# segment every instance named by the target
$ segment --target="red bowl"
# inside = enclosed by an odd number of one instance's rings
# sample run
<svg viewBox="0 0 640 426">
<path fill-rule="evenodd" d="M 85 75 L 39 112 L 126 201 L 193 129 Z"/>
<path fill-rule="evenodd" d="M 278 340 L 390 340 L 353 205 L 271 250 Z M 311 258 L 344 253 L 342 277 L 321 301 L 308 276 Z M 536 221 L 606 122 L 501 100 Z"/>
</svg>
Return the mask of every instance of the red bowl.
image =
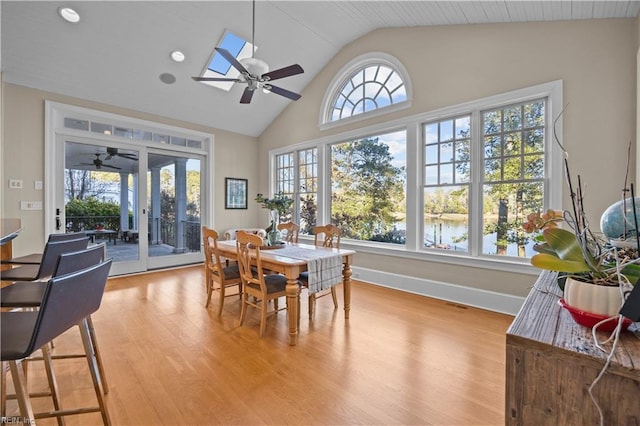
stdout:
<svg viewBox="0 0 640 426">
<path fill-rule="evenodd" d="M 558 302 L 560 306 L 566 309 L 570 314 L 576 323 L 591 328 L 601 321 L 607 319 L 609 317 L 580 310 L 573 307 L 567 304 L 564 299 L 560 299 Z M 598 328 L 599 331 L 612 332 L 617 325 L 619 316 L 613 317 L 608 321 L 601 324 Z M 622 323 L 622 330 L 625 330 L 634 322 L 625 317 Z"/>
</svg>

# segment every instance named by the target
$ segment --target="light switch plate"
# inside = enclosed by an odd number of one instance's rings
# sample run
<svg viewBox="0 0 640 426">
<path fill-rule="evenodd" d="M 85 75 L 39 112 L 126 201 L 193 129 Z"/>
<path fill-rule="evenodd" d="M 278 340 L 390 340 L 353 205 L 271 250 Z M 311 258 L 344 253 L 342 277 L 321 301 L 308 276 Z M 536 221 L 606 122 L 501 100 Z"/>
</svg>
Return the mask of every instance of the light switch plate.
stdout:
<svg viewBox="0 0 640 426">
<path fill-rule="evenodd" d="M 34 183 L 34 189 L 38 190 L 42 190 L 43 188 L 43 181 L 39 180 L 36 180 Z"/>
<path fill-rule="evenodd" d="M 22 189 L 23 185 L 23 181 L 22 180 L 14 179 L 10 179 L 9 182 L 9 188 L 12 189 Z"/>
<path fill-rule="evenodd" d="M 42 202 L 38 201 L 21 201 L 21 210 L 42 210 Z"/>
</svg>

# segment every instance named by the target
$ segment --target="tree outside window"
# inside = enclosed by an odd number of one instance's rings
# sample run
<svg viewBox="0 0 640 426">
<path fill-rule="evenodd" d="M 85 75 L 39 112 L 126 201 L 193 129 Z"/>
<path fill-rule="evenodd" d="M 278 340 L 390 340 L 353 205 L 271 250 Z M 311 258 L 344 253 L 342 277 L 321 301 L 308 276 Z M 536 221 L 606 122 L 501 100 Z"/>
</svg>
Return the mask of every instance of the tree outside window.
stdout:
<svg viewBox="0 0 640 426">
<path fill-rule="evenodd" d="M 402 131 L 331 145 L 331 221 L 342 229 L 344 237 L 360 240 L 376 241 L 397 244 L 406 244 L 406 131 Z"/>
</svg>

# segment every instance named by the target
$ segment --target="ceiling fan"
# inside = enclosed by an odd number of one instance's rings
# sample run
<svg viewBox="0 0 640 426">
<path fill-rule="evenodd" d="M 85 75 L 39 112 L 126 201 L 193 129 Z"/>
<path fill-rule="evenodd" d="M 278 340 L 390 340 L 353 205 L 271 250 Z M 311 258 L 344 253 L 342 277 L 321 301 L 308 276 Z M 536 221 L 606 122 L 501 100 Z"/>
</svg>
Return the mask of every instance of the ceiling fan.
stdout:
<svg viewBox="0 0 640 426">
<path fill-rule="evenodd" d="M 109 160 L 116 156 L 136 161 L 138 161 L 138 157 L 134 154 L 128 153 L 119 153 L 117 148 L 111 148 L 107 147 L 106 150 L 108 155 L 105 158 L 105 160 Z"/>
<path fill-rule="evenodd" d="M 237 78 L 209 77 L 191 77 L 196 81 L 229 81 L 247 84 L 239 103 L 249 104 L 256 89 L 262 89 L 280 95 L 295 101 L 299 99 L 301 95 L 274 85 L 270 84 L 271 81 L 299 74 L 304 73 L 303 69 L 300 65 L 296 64 L 274 70 L 269 72 L 269 67 L 267 63 L 254 57 L 255 49 L 254 37 L 255 33 L 255 0 L 253 0 L 252 52 L 251 58 L 246 58 L 239 61 L 227 50 L 223 48 L 216 47 L 215 50 L 225 58 L 241 75 Z"/>
<path fill-rule="evenodd" d="M 91 162 L 93 163 L 79 163 L 82 165 L 93 165 L 98 170 L 102 169 L 103 167 L 118 170 L 122 170 L 120 169 L 122 168 L 102 163 L 104 162 L 100 159 L 100 153 L 95 153 L 97 154 L 93 154 L 97 157 Z"/>
</svg>

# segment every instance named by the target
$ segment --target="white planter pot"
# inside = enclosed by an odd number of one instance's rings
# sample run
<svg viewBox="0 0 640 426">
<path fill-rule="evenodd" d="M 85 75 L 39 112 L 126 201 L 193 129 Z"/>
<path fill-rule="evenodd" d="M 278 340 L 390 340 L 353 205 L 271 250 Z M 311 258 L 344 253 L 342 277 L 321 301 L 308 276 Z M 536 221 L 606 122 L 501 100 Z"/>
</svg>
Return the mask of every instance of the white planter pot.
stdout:
<svg viewBox="0 0 640 426">
<path fill-rule="evenodd" d="M 622 304 L 622 298 L 619 286 L 605 286 L 579 281 L 571 278 L 567 278 L 564 289 L 564 299 L 567 304 L 576 309 L 600 315 L 609 316 L 614 316 L 618 314 Z"/>
</svg>

